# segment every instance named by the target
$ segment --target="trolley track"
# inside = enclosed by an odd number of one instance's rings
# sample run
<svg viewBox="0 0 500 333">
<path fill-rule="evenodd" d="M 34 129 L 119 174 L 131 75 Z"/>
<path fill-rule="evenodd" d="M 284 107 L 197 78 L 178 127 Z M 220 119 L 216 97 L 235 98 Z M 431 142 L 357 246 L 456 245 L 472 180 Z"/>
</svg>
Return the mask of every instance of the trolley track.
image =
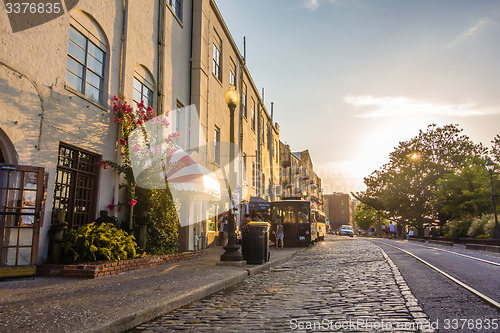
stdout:
<svg viewBox="0 0 500 333">
<path fill-rule="evenodd" d="M 458 285 L 467 290 L 471 293 L 478 297 L 489 305 L 493 307 L 498 310 L 500 310 L 500 303 L 481 292 L 472 287 L 455 277 L 447 273 L 441 269 L 423 259 L 416 255 L 400 247 L 389 244 L 389 243 L 376 240 L 371 240 L 376 243 L 380 243 L 398 250 L 414 258 Z M 451 251 L 441 250 L 453 254 L 455 254 L 479 261 L 488 264 L 493 264 L 499 266 L 497 263 L 473 257 L 460 254 Z M 437 248 L 431 247 L 427 247 L 418 245 L 432 250 Z"/>
<path fill-rule="evenodd" d="M 413 244 L 411 245 L 421 247 L 423 248 L 435 250 L 443 252 L 452 254 L 481 262 L 500 267 L 500 263 L 475 257 L 452 251 L 446 250 L 439 248 L 431 246 L 427 246 L 418 244 Z"/>
</svg>

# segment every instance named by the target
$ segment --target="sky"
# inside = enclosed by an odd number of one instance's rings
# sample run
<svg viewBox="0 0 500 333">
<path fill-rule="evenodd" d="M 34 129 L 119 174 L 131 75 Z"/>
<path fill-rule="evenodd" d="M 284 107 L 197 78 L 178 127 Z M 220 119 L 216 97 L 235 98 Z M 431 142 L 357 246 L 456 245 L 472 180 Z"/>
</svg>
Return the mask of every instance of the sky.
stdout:
<svg viewBox="0 0 500 333">
<path fill-rule="evenodd" d="M 270 101 L 274 102 L 274 121 L 280 124 L 280 140 L 289 144 L 293 152 L 309 149 L 316 174 L 322 178 L 324 193 L 361 191 L 365 189 L 363 178 L 387 163 L 389 155 L 400 142 L 415 137 L 430 124 L 456 124 L 475 142 L 490 147 L 493 139 L 500 131 L 500 1 L 465 0 L 215 0 L 238 47 L 243 55 L 243 36 L 246 36 L 247 66 L 259 91 L 264 87 L 266 108 L 270 111 Z"/>
</svg>

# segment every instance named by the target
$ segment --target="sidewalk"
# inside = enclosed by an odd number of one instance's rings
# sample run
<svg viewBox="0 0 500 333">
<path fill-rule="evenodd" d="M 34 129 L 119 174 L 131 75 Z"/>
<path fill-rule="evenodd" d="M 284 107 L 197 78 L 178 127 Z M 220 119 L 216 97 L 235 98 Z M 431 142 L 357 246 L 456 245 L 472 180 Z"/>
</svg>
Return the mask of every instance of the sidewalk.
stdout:
<svg viewBox="0 0 500 333">
<path fill-rule="evenodd" d="M 261 265 L 249 265 L 245 267 L 223 266 L 215 266 L 224 250 L 220 247 L 207 249 L 202 258 L 159 266 L 125 273 L 88 280 L 65 278 L 39 277 L 0 281 L 0 332 L 121 332 L 153 319 L 164 313 L 242 281 L 249 276 L 257 274 L 264 270 L 287 261 L 303 248 L 286 248 L 282 250 L 271 249 L 270 261 Z"/>
</svg>

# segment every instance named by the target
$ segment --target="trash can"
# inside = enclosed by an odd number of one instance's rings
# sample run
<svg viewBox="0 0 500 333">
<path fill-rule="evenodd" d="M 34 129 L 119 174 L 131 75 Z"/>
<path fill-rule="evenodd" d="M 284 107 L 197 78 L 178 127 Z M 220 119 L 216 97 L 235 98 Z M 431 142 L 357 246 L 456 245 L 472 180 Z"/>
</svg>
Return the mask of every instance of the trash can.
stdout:
<svg viewBox="0 0 500 333">
<path fill-rule="evenodd" d="M 248 264 L 261 264 L 269 260 L 270 255 L 269 250 L 269 223 L 265 222 L 249 222 L 242 232 L 242 253 L 243 259 L 247 261 Z"/>
</svg>

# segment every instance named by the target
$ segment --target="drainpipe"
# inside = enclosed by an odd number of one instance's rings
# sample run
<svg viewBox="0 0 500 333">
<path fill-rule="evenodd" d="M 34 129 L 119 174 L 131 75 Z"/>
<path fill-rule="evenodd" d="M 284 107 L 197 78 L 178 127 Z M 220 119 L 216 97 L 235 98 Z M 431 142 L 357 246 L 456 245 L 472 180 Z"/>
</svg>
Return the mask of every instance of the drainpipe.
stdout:
<svg viewBox="0 0 500 333">
<path fill-rule="evenodd" d="M 123 12 L 123 21 L 121 41 L 120 71 L 119 84 L 119 98 L 124 98 L 124 88 L 126 64 L 126 47 L 128 19 L 128 0 L 123 0 L 122 4 Z M 120 176 L 117 174 L 114 178 L 114 187 L 113 202 L 118 204 L 119 198 L 119 194 Z M 120 138 L 121 130 L 121 123 L 117 127 L 117 135 L 116 133 L 117 141 L 115 161 L 118 164 L 121 158 L 121 151 L 120 147 L 118 143 L 118 138 Z M 117 211 L 113 211 L 113 216 L 117 217 L 118 213 Z"/>
<path fill-rule="evenodd" d="M 165 37 L 164 33 L 165 19 L 165 5 L 164 0 L 159 0 L 158 26 L 158 56 L 157 67 L 158 65 L 157 74 L 157 115 L 163 114 L 164 102 L 164 96 L 163 92 L 164 86 L 164 66 L 165 44 Z"/>
</svg>

